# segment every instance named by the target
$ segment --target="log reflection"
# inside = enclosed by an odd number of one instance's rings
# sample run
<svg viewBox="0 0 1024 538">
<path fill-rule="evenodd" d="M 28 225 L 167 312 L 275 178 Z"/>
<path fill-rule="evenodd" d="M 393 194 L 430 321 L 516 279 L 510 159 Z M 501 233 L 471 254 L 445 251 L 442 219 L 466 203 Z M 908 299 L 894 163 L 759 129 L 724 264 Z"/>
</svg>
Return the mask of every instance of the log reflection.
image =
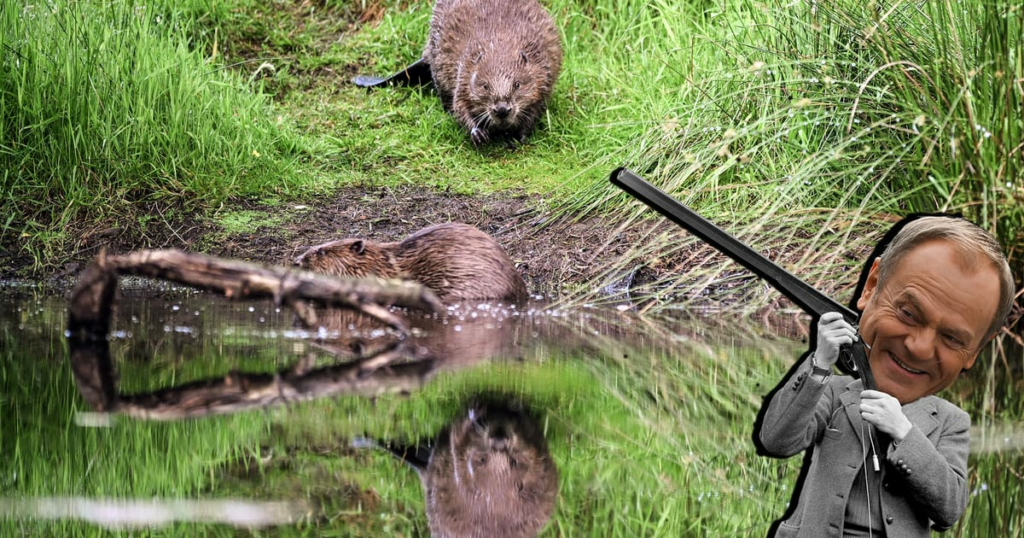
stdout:
<svg viewBox="0 0 1024 538">
<path fill-rule="evenodd" d="M 171 420 L 229 413 L 321 397 L 351 394 L 369 397 L 386 392 L 410 392 L 422 386 L 434 371 L 434 360 L 399 340 L 348 363 L 313 369 L 304 362 L 273 373 L 232 373 L 224 377 L 203 380 L 144 394 L 120 395 L 107 339 L 119 274 L 135 274 L 151 276 L 225 294 L 232 299 L 272 298 L 277 303 L 292 307 L 298 320 L 308 325 L 317 321 L 313 304 L 348 308 L 385 325 L 401 337 L 408 329 L 404 319 L 388 310 L 388 305 L 397 304 L 432 312 L 443 307 L 428 289 L 410 283 L 340 279 L 175 251 L 142 251 L 123 256 L 100 256 L 82 273 L 71 297 L 67 335 L 74 378 L 82 396 L 96 411 L 122 414 L 150 420 Z"/>
</svg>

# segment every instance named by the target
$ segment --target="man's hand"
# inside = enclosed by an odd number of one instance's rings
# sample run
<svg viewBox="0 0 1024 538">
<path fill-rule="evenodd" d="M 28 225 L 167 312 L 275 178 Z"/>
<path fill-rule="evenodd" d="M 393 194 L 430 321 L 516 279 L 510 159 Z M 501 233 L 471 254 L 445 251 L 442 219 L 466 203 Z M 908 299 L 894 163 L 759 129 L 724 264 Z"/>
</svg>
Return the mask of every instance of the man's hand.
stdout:
<svg viewBox="0 0 1024 538">
<path fill-rule="evenodd" d="M 885 393 L 872 390 L 863 390 L 861 394 L 860 410 L 862 418 L 880 430 L 891 436 L 895 441 L 899 442 L 903 440 L 911 430 L 912 425 L 902 411 L 901 405 L 897 399 Z"/>
<path fill-rule="evenodd" d="M 857 337 L 856 330 L 837 312 L 829 312 L 821 315 L 818 322 L 817 331 L 817 345 L 814 352 L 814 363 L 820 368 L 831 368 L 838 360 L 840 346 L 853 343 Z"/>
</svg>

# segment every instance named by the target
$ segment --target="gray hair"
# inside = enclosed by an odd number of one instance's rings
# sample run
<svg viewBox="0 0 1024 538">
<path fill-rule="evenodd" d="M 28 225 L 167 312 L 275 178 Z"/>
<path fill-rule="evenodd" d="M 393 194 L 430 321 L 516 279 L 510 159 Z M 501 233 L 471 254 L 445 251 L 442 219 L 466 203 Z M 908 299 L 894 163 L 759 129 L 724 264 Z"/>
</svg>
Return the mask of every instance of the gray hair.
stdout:
<svg viewBox="0 0 1024 538">
<path fill-rule="evenodd" d="M 908 223 L 901 229 L 882 254 L 878 269 L 878 285 L 880 289 L 888 278 L 908 252 L 922 243 L 936 239 L 942 239 L 952 243 L 962 268 L 969 271 L 976 271 L 982 263 L 997 270 L 1000 281 L 1000 291 L 998 307 L 995 316 L 983 338 L 995 333 L 1002 327 L 1012 307 L 1015 294 L 1015 284 L 1006 258 L 997 240 L 984 229 L 964 219 L 938 216 L 930 216 L 916 219 Z"/>
</svg>

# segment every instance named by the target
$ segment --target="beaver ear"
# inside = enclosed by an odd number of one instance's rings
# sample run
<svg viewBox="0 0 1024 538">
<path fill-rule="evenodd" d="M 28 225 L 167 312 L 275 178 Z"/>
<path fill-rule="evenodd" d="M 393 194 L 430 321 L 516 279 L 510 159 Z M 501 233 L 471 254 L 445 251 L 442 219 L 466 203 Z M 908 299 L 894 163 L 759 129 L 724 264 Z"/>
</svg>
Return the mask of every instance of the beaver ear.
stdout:
<svg viewBox="0 0 1024 538">
<path fill-rule="evenodd" d="M 356 254 L 363 254 L 365 250 L 365 244 L 363 240 L 358 240 L 353 242 L 349 249 Z"/>
<path fill-rule="evenodd" d="M 520 65 L 525 65 L 529 63 L 529 60 L 527 55 L 526 52 L 522 51 L 520 53 Z"/>
</svg>

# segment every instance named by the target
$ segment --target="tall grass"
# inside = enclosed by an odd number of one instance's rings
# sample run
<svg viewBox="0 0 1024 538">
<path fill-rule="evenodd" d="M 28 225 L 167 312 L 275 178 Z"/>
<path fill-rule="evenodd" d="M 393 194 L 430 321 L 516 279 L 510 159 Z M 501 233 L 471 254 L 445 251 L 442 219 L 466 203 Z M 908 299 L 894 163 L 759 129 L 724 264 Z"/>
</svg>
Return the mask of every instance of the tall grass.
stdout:
<svg viewBox="0 0 1024 538">
<path fill-rule="evenodd" d="M 902 192 L 914 192 L 908 201 L 912 210 L 957 210 L 994 232 L 1010 249 L 1020 249 L 1024 214 L 1014 203 L 1024 198 L 1020 177 L 1024 169 L 1024 124 L 1020 113 L 1024 92 L 1019 82 L 1024 74 L 1024 62 L 1020 48 L 1024 17 L 1020 6 L 1007 2 L 964 3 L 945 1 L 922 3 L 902 2 L 889 6 L 851 3 L 827 6 L 818 15 L 831 30 L 832 39 L 824 52 L 850 60 L 850 82 L 858 82 L 851 104 L 840 111 L 847 115 L 846 131 L 855 134 L 857 118 L 866 126 L 877 125 L 884 150 L 904 149 L 895 156 L 904 164 L 876 179 Z M 885 155 L 879 149 L 866 153 L 866 158 Z M 1019 255 L 1014 257 L 1015 268 L 1024 267 Z"/>
<path fill-rule="evenodd" d="M 653 91 L 642 92 L 653 126 L 578 176 L 559 210 L 570 215 L 604 213 L 621 206 L 626 197 L 609 187 L 601 173 L 624 163 L 756 247 L 774 252 L 783 264 L 833 290 L 836 270 L 854 270 L 895 217 L 915 212 L 957 211 L 993 232 L 1002 241 L 1017 275 L 1024 269 L 1022 223 L 1024 152 L 1020 106 L 1023 99 L 1020 41 L 1024 13 L 1010 2 L 766 3 L 735 2 L 720 11 L 691 12 L 654 1 L 648 8 L 675 33 L 648 25 L 632 37 L 658 35 L 637 55 L 641 72 L 656 73 L 664 94 L 679 88 L 677 100 L 663 100 Z M 694 244 L 663 233 L 632 250 L 603 279 L 620 279 L 623 272 L 692 248 Z M 670 297 L 674 308 L 705 286 L 707 273 L 722 274 L 730 265 L 715 264 L 693 275 L 667 274 L 651 286 L 653 298 Z M 615 219 L 631 223 L 652 213 L 636 204 Z M 766 300 L 748 293 L 743 305 L 763 306 Z M 785 256 L 793 248 L 801 255 Z"/>
<path fill-rule="evenodd" d="M 286 133 L 257 88 L 207 60 L 201 50 L 190 49 L 187 38 L 194 21 L 174 10 L 130 1 L 22 3 L 16 0 L 4 0 L 0 20 L 0 162 L 0 211 L 6 216 L 2 231 L 6 240 L 19 235 L 32 238 L 26 246 L 51 253 L 68 239 L 64 227 L 77 219 L 100 220 L 123 226 L 131 226 L 130 202 L 159 200 L 162 204 L 197 206 L 216 204 L 235 194 L 268 191 L 288 192 L 290 184 L 286 170 L 297 149 L 294 136 Z"/>
</svg>

